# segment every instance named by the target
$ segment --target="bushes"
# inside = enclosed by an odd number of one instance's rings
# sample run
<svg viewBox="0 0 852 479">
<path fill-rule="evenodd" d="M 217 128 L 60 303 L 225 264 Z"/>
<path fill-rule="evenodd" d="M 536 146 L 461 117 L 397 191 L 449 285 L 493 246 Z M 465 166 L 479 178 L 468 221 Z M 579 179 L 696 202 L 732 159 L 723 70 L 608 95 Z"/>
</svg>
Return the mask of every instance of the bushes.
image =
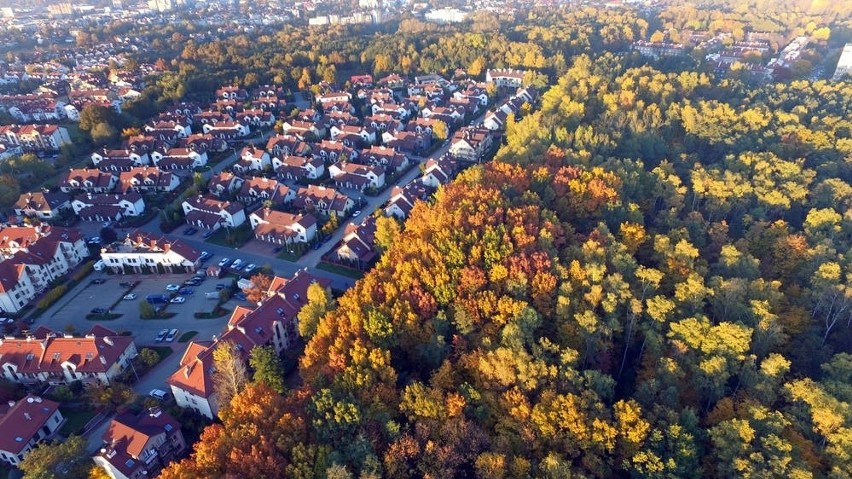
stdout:
<svg viewBox="0 0 852 479">
<path fill-rule="evenodd" d="M 37 305 L 37 309 L 42 311 L 46 309 L 61 298 L 67 291 L 67 286 L 63 284 L 56 287 L 52 289 L 39 301 Z"/>
</svg>

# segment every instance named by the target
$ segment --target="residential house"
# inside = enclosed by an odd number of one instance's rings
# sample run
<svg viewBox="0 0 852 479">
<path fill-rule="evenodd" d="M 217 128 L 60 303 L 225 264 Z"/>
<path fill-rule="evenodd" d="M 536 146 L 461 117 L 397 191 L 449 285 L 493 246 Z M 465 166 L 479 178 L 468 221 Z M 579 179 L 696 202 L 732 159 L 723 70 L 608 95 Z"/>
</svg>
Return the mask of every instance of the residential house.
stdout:
<svg viewBox="0 0 852 479">
<path fill-rule="evenodd" d="M 279 245 L 291 245 L 297 243 L 308 243 L 316 237 L 317 221 L 312 214 L 294 214 L 273 210 L 269 208 L 261 208 L 250 215 L 250 221 L 256 238 L 263 241 Z"/>
<path fill-rule="evenodd" d="M 49 220 L 54 219 L 59 215 L 62 210 L 71 210 L 70 196 L 62 192 L 36 191 L 21 194 L 13 207 L 16 215 L 22 217 L 38 218 L 44 220 Z"/>
<path fill-rule="evenodd" d="M 30 394 L 16 402 L 14 399 L 0 405 L 0 431 L 4 431 L 0 436 L 0 459 L 13 467 L 18 467 L 27 454 L 45 440 L 51 439 L 66 421 L 59 409 L 59 403 Z"/>
<path fill-rule="evenodd" d="M 362 224 L 350 223 L 346 225 L 343 238 L 333 250 L 332 255 L 335 261 L 347 264 L 360 269 L 366 269 L 379 256 L 375 246 L 376 221 L 375 217 L 370 216 Z"/>
<path fill-rule="evenodd" d="M 0 228 L 0 311 L 9 312 L 17 312 L 25 306 L 39 293 L 47 289 L 50 285 L 84 260 L 89 254 L 88 248 L 78 230 L 42 225 L 38 226 L 10 226 Z"/>
<path fill-rule="evenodd" d="M 362 145 L 371 145 L 376 143 L 376 129 L 371 126 L 344 125 L 340 126 L 335 126 L 330 127 L 330 132 L 331 140 L 338 140 L 350 147 L 359 147 Z M 359 141 L 353 142 L 350 140 L 348 145 L 346 139 L 348 136 L 353 136 Z"/>
<path fill-rule="evenodd" d="M 408 217 L 416 202 L 421 201 L 425 201 L 431 195 L 431 190 L 419 182 L 413 182 L 402 187 L 396 186 L 392 189 L 391 194 L 384 211 L 387 216 L 392 216 L 403 221 Z"/>
<path fill-rule="evenodd" d="M 441 185 L 449 183 L 459 171 L 459 166 L 457 161 L 447 154 L 438 159 L 430 159 L 426 162 L 421 182 L 425 185 L 433 188 L 437 188 Z"/>
<path fill-rule="evenodd" d="M 127 171 L 135 167 L 146 166 L 150 164 L 150 158 L 146 152 L 138 152 L 127 149 L 114 150 L 104 149 L 103 150 L 92 153 L 91 158 L 94 165 L 100 170 L 114 172 Z"/>
<path fill-rule="evenodd" d="M 459 159 L 471 162 L 482 162 L 491 150 L 494 143 L 492 131 L 479 127 L 464 127 L 454 134 L 449 151 L 453 156 Z"/>
<path fill-rule="evenodd" d="M 0 141 L 8 146 L 20 147 L 25 151 L 59 151 L 63 145 L 72 143 L 66 128 L 55 125 L 33 124 L 15 125 L 0 126 Z"/>
<path fill-rule="evenodd" d="M 243 173 L 250 171 L 262 171 L 271 168 L 271 161 L 269 153 L 253 146 L 245 146 L 241 152 L 240 156 L 240 160 L 233 165 L 234 170 Z"/>
<path fill-rule="evenodd" d="M 357 159 L 359 154 L 357 150 L 338 141 L 323 140 L 314 150 L 314 155 L 318 156 L 328 163 L 332 163 L 344 159 L 349 160 L 353 160 Z"/>
<path fill-rule="evenodd" d="M 152 122 L 145 125 L 144 130 L 146 133 L 151 134 L 162 132 L 173 130 L 176 134 L 176 138 L 186 138 L 192 133 L 191 129 L 191 125 L 187 120 L 179 121 L 171 120 L 173 121 L 166 121 Z"/>
<path fill-rule="evenodd" d="M 272 158 L 272 165 L 277 174 L 278 178 L 285 180 L 298 180 L 303 178 L 312 179 L 319 179 L 325 172 L 324 160 L 320 157 L 282 156 Z"/>
<path fill-rule="evenodd" d="M 95 221 L 99 222 L 108 221 L 118 221 L 126 217 L 135 217 L 140 216 L 144 213 L 145 207 L 144 199 L 140 193 L 132 191 L 127 193 L 117 194 L 112 193 L 98 194 L 87 193 L 76 197 L 72 202 L 72 207 L 79 218 L 84 221 Z"/>
<path fill-rule="evenodd" d="M 404 125 L 398 120 L 391 115 L 383 114 L 378 114 L 365 117 L 364 121 L 366 125 L 375 129 L 380 133 L 401 131 L 404 129 Z"/>
<path fill-rule="evenodd" d="M 230 121 L 220 121 L 215 123 L 207 123 L 202 126 L 202 130 L 204 134 L 209 134 L 216 138 L 228 141 L 234 141 L 242 139 L 250 134 L 250 126 L 238 122 Z"/>
<path fill-rule="evenodd" d="M 238 100 L 243 101 L 247 100 L 249 96 L 247 91 L 237 86 L 232 85 L 222 87 L 216 90 L 216 96 L 217 98 Z"/>
<path fill-rule="evenodd" d="M 46 383 L 53 384 L 65 384 L 80 380 L 86 384 L 97 384 L 108 385 L 118 376 L 131 366 L 131 360 L 139 353 L 131 336 L 121 336 L 107 328 L 97 325 L 82 337 L 76 337 L 69 335 L 59 335 L 47 328 L 41 327 L 36 331 L 37 335 L 20 338 L 7 337 L 0 344 L 0 371 L 6 380 L 17 383 L 30 384 Z"/>
<path fill-rule="evenodd" d="M 224 112 L 216 111 L 207 111 L 199 113 L 194 116 L 194 122 L 201 125 L 210 124 L 214 124 L 220 122 L 231 122 L 235 119 L 229 114 Z"/>
<path fill-rule="evenodd" d="M 317 100 L 320 104 L 324 105 L 332 103 L 347 103 L 351 102 L 352 97 L 351 93 L 339 91 L 337 92 L 331 92 L 317 96 Z"/>
<path fill-rule="evenodd" d="M 282 128 L 282 132 L 287 135 L 291 135 L 296 136 L 299 140 L 312 139 L 316 140 L 325 137 L 325 128 L 320 126 L 319 123 L 296 120 L 288 120 L 283 123 Z"/>
<path fill-rule="evenodd" d="M 310 156 L 311 152 L 311 146 L 294 136 L 290 135 L 282 135 L 278 134 L 269 138 L 265 149 L 269 152 L 272 157 L 291 156 Z"/>
<path fill-rule="evenodd" d="M 389 88 L 393 89 L 397 89 L 404 88 L 406 83 L 405 79 L 399 75 L 394 73 L 382 78 L 377 81 L 378 85 L 383 85 Z"/>
<path fill-rule="evenodd" d="M 178 170 L 189 170 L 207 165 L 208 157 L 206 151 L 198 151 L 188 148 L 179 148 L 175 147 L 166 149 L 164 151 L 156 150 L 151 154 L 153 160 L 156 166 L 163 170 L 171 171 Z"/>
<path fill-rule="evenodd" d="M 180 184 L 180 177 L 170 172 L 161 170 L 157 167 L 136 167 L 120 173 L 116 191 L 120 193 L 124 193 L 132 191 L 143 192 L 171 192 L 178 188 Z"/>
<path fill-rule="evenodd" d="M 387 171 L 399 173 L 408 168 L 410 164 L 408 157 L 403 154 L 398 152 L 393 148 L 385 146 L 372 146 L 368 149 L 362 150 L 358 158 L 359 163 L 368 164 L 374 166 L 381 166 Z"/>
<path fill-rule="evenodd" d="M 307 290 L 314 283 L 326 288 L 331 284 L 329 280 L 315 277 L 301 269 L 291 278 L 274 277 L 260 305 L 253 309 L 238 306 L 233 312 L 225 332 L 214 341 L 190 342 L 180 362 L 179 368 L 167 380 L 178 406 L 194 410 L 212 419 L 219 411 L 218 397 L 213 386 L 213 352 L 225 342 L 234 344 L 243 361 L 247 361 L 252 347 L 272 345 L 279 354 L 289 348 L 298 336 L 298 313 L 307 302 Z"/>
<path fill-rule="evenodd" d="M 246 218 L 243 204 L 239 202 L 235 202 L 221 201 L 215 198 L 199 195 L 187 199 L 182 203 L 182 207 L 186 216 L 186 221 L 189 225 L 211 230 L 215 230 L 221 227 L 228 227 L 232 228 L 240 226 L 245 222 Z"/>
<path fill-rule="evenodd" d="M 508 114 L 503 110 L 499 109 L 488 113 L 483 121 L 482 126 L 487 129 L 493 131 L 501 131 L 505 129 L 508 119 Z"/>
<path fill-rule="evenodd" d="M 271 112 L 260 109 L 247 109 L 236 114 L 236 120 L 241 123 L 256 127 L 272 127 L 275 123 L 275 117 Z"/>
<path fill-rule="evenodd" d="M 116 479 L 139 479 L 145 477 L 155 477 L 160 470 L 181 457 L 186 450 L 186 442 L 183 436 L 180 423 L 159 407 L 153 407 L 143 411 L 138 415 L 128 412 L 121 413 L 112 419 L 102 437 L 103 444 L 98 453 L 93 456 L 93 461 L 106 472 L 109 477 Z"/>
<path fill-rule="evenodd" d="M 427 132 L 419 133 L 412 131 L 400 131 L 393 134 L 387 133 L 383 134 L 383 142 L 384 146 L 391 148 L 402 153 L 413 155 L 418 155 L 423 153 L 431 147 L 432 143 L 432 135 Z"/>
<path fill-rule="evenodd" d="M 488 69 L 486 73 L 486 83 L 492 83 L 499 87 L 511 87 L 515 88 L 523 86 L 524 82 L 525 71 L 503 68 L 505 69 Z"/>
<path fill-rule="evenodd" d="M 354 207 L 354 201 L 345 195 L 332 188 L 321 186 L 309 185 L 305 187 L 299 188 L 293 201 L 293 207 L 299 210 L 310 212 L 314 212 L 329 216 L 333 213 L 339 217 L 345 217 Z"/>
<path fill-rule="evenodd" d="M 200 265 L 201 252 L 178 239 L 174 240 L 162 235 L 137 230 L 127 235 L 124 239 L 105 246 L 101 250 L 101 258 L 106 267 L 119 274 L 131 274 L 149 272 L 172 273 L 182 273 L 195 271 Z"/>
<path fill-rule="evenodd" d="M 247 205 L 270 202 L 270 204 L 276 207 L 280 207 L 292 201 L 296 193 L 285 184 L 280 183 L 275 179 L 270 179 L 262 177 L 253 177 L 244 181 L 237 196 L 237 200 Z"/>
<path fill-rule="evenodd" d="M 218 198 L 225 198 L 237 192 L 241 187 L 245 180 L 241 177 L 227 171 L 223 171 L 212 176 L 208 183 L 208 190 L 210 193 Z"/>
<path fill-rule="evenodd" d="M 350 83 L 353 88 L 360 88 L 365 87 L 367 88 L 372 87 L 373 83 L 374 83 L 373 76 L 368 74 L 362 75 L 354 75 L 350 77 Z"/>
<path fill-rule="evenodd" d="M 78 191 L 94 193 L 104 193 L 112 191 L 117 184 L 118 178 L 115 174 L 107 172 L 103 172 L 97 169 L 84 169 L 71 169 L 59 179 L 59 186 L 61 191 L 67 193 Z"/>
<path fill-rule="evenodd" d="M 372 188 L 378 190 L 385 186 L 385 169 L 379 166 L 364 165 L 343 161 L 330 165 L 329 172 L 331 177 L 334 181 L 336 186 L 361 191 Z"/>
</svg>

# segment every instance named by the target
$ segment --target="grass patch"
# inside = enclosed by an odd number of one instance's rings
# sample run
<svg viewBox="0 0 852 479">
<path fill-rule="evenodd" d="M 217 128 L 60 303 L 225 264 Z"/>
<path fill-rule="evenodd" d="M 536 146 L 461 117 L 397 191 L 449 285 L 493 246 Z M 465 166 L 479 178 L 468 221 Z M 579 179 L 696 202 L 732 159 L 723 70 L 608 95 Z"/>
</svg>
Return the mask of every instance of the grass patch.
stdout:
<svg viewBox="0 0 852 479">
<path fill-rule="evenodd" d="M 153 317 L 144 317 L 140 319 L 145 320 L 164 320 L 172 318 L 178 314 L 174 312 L 162 312 Z"/>
<path fill-rule="evenodd" d="M 248 222 L 236 228 L 221 228 L 215 231 L 206 241 L 207 242 L 227 247 L 238 248 L 244 246 L 253 236 L 253 232 Z"/>
<path fill-rule="evenodd" d="M 116 319 L 122 316 L 122 314 L 116 313 L 103 313 L 101 314 L 87 314 L 85 318 L 91 321 L 111 321 Z"/>
<path fill-rule="evenodd" d="M 352 269 L 324 262 L 320 262 L 316 268 L 344 276 L 356 279 L 360 279 L 364 277 L 364 272 L 359 271 Z"/>
<path fill-rule="evenodd" d="M 228 315 L 231 311 L 228 309 L 217 306 L 213 311 L 209 312 L 195 312 L 193 316 L 197 319 L 213 319 L 222 317 Z"/>
<path fill-rule="evenodd" d="M 160 357 L 160 361 L 165 360 L 168 356 L 172 354 L 173 352 L 172 348 L 164 346 L 156 346 L 152 347 L 146 347 L 149 349 L 153 349 Z"/>
<path fill-rule="evenodd" d="M 181 343 L 185 343 L 189 341 L 191 339 L 199 333 L 196 331 L 187 331 L 179 337 L 178 342 Z"/>
<path fill-rule="evenodd" d="M 95 410 L 82 410 L 74 408 L 59 407 L 61 412 L 66 421 L 60 430 L 60 434 L 66 437 L 73 434 L 78 435 L 81 433 L 84 427 L 97 413 Z"/>
</svg>

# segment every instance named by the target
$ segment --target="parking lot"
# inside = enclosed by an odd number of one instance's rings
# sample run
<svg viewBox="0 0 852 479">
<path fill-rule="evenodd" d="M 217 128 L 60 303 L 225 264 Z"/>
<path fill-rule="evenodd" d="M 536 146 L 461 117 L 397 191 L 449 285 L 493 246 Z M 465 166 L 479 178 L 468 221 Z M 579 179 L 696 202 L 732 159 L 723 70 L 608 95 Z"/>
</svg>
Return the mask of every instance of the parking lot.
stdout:
<svg viewBox="0 0 852 479">
<path fill-rule="evenodd" d="M 204 293 L 215 291 L 217 283 L 228 283 L 230 279 L 206 278 L 199 286 L 191 287 L 193 294 L 185 295 L 186 302 L 182 304 L 168 304 L 165 308 L 166 312 L 176 313 L 173 318 L 144 320 L 140 318 L 140 304 L 150 294 L 169 294 L 165 288 L 170 284 L 182 285 L 193 274 L 133 275 L 111 275 L 95 272 L 87 280 L 69 292 L 41 316 L 30 328 L 35 329 L 41 324 L 61 332 L 71 325 L 77 333 L 84 333 L 95 324 L 100 324 L 118 332 L 130 330 L 138 346 L 154 344 L 158 331 L 165 328 L 179 330 L 178 338 L 186 331 L 199 331 L 193 340 L 209 340 L 224 329 L 228 316 L 212 319 L 195 319 L 194 312 L 209 312 L 216 305 L 216 300 L 206 298 Z M 122 316 L 113 320 L 101 321 L 86 320 L 86 316 L 97 307 Z M 139 282 L 131 291 L 138 296 L 132 300 L 122 299 L 130 289 L 120 283 Z M 228 309 L 233 309 L 237 302 L 233 300 L 223 305 Z M 95 279 L 104 279 L 103 284 L 92 284 Z"/>
</svg>

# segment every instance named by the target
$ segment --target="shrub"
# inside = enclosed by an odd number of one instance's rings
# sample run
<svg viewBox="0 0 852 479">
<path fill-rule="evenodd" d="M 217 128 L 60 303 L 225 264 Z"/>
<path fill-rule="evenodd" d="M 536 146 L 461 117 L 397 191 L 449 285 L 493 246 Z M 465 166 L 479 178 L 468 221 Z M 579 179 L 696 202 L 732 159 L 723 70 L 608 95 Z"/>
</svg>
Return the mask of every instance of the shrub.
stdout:
<svg viewBox="0 0 852 479">
<path fill-rule="evenodd" d="M 66 285 L 60 285 L 50 290 L 37 304 L 37 309 L 41 310 L 45 310 L 49 307 L 59 299 L 66 293 L 67 289 Z"/>
<path fill-rule="evenodd" d="M 95 261 L 91 260 L 81 266 L 81 268 L 72 275 L 72 281 L 79 282 L 92 272 Z"/>
</svg>

